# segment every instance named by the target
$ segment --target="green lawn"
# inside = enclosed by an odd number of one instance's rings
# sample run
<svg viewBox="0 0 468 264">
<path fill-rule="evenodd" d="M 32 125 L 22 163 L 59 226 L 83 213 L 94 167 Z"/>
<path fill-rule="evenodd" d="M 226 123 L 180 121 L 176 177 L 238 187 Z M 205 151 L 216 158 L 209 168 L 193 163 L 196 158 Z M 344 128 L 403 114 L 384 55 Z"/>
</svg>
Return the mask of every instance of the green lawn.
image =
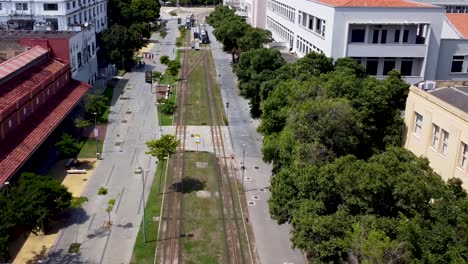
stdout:
<svg viewBox="0 0 468 264">
<path fill-rule="evenodd" d="M 223 124 L 227 126 L 227 117 L 225 112 L 220 88 L 218 84 L 217 79 L 215 68 L 213 60 L 211 53 L 209 53 L 209 59 L 211 67 L 210 70 L 210 75 L 213 80 L 214 85 L 215 89 L 215 101 L 218 107 L 218 109 L 221 109 L 222 113 L 221 112 L 222 116 Z M 234 93 L 234 91 L 230 91 L 230 93 Z"/>
<path fill-rule="evenodd" d="M 160 85 L 168 85 L 166 84 L 174 85 L 177 81 L 176 82 L 176 77 L 172 76 L 173 75 L 164 74 L 160 81 L 159 82 Z"/>
<path fill-rule="evenodd" d="M 164 126 L 169 126 L 173 125 L 173 123 L 174 115 L 168 115 L 160 113 L 159 112 L 161 120 L 161 125 Z M 176 102 L 176 89 L 174 88 L 171 93 L 169 97 L 169 100 L 175 102 Z"/>
<path fill-rule="evenodd" d="M 99 120 L 103 123 L 107 123 L 110 110 L 110 104 L 111 104 L 114 91 L 114 86 L 112 85 L 108 85 L 104 91 L 102 95 L 105 97 L 106 97 L 108 103 L 105 110 Z"/>
<path fill-rule="evenodd" d="M 80 142 L 81 146 L 81 149 L 77 157 L 78 159 L 83 158 L 96 158 L 96 144 L 94 139 L 92 138 L 87 138 Z M 103 142 L 102 140 L 98 140 L 98 145 L 99 151 L 101 154 L 103 146 Z"/>
<path fill-rule="evenodd" d="M 227 263 L 226 258 L 226 251 L 225 247 L 221 208 L 221 201 L 219 197 L 218 173 L 216 167 L 216 161 L 213 154 L 205 152 L 185 152 L 185 175 L 183 189 L 184 194 L 183 199 L 183 232 L 185 236 L 181 241 L 183 263 L 195 263 L 206 264 Z M 200 168 L 196 166 L 196 162 L 203 162 L 207 164 L 207 168 Z M 204 191 L 205 197 L 197 196 L 197 191 Z"/>
<path fill-rule="evenodd" d="M 163 166 L 158 165 L 157 169 L 151 188 L 148 200 L 146 202 L 146 217 L 145 221 L 146 225 L 146 243 L 143 242 L 143 224 L 141 223 L 136 242 L 135 243 L 132 256 L 130 263 L 135 264 L 153 264 L 157 244 L 159 235 L 158 233 L 159 221 L 153 221 L 153 217 L 157 217 L 160 216 L 160 212 L 162 199 L 162 195 L 159 192 L 159 185 L 160 177 L 163 177 L 166 170 L 166 161 Z M 162 181 L 161 191 L 165 185 Z"/>
<path fill-rule="evenodd" d="M 187 91 L 186 105 L 185 120 L 186 125 L 208 125 L 211 123 L 208 108 L 208 97 L 206 89 L 206 84 L 204 68 L 202 67 L 197 67 L 191 74 L 188 79 L 188 85 L 189 89 Z"/>
</svg>

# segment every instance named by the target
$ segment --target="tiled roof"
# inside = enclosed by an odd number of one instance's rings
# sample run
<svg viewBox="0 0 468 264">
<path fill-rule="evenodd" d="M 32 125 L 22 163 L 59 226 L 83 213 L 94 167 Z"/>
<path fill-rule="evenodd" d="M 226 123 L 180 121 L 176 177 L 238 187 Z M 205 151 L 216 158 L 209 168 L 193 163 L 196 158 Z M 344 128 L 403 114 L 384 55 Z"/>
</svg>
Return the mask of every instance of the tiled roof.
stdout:
<svg viewBox="0 0 468 264">
<path fill-rule="evenodd" d="M 402 0 L 315 0 L 315 1 L 336 7 L 390 7 L 399 8 L 403 7 L 403 8 L 407 7 L 430 8 L 436 7 L 436 6 L 428 4 L 414 2 Z"/>
<path fill-rule="evenodd" d="M 440 88 L 436 89 L 430 93 L 436 97 L 457 108 L 465 112 L 466 113 L 468 113 L 468 87 L 447 87 L 443 88 Z"/>
<path fill-rule="evenodd" d="M 460 37 L 467 38 L 468 38 L 468 13 L 458 13 L 460 14 L 448 13 L 450 14 L 446 14 L 446 15 L 449 20 L 456 28 L 458 32 L 463 36 Z"/>
<path fill-rule="evenodd" d="M 48 51 L 48 50 L 38 46 L 36 46 L 31 49 L 20 54 L 0 64 L 0 79 L 1 79 L 12 73 L 17 70 L 25 66 L 32 61 L 49 52 Z"/>
<path fill-rule="evenodd" d="M 16 130 L 17 132 L 12 134 L 4 140 L 0 142 L 1 147 L 0 150 L 0 184 L 2 184 L 10 178 L 29 158 L 34 152 L 50 134 L 62 121 L 74 107 L 88 90 L 90 86 L 71 79 L 69 84 L 61 89 L 58 93 L 51 98 L 42 106 L 40 110 L 28 118 L 27 122 L 22 123 Z"/>
<path fill-rule="evenodd" d="M 35 65 L 7 81 L 0 86 L 0 122 L 15 109 L 16 111 L 17 103 L 26 97 L 30 98 L 46 87 L 54 80 L 56 76 L 60 75 L 68 69 L 68 67 L 64 67 L 64 64 L 55 60 L 47 59 Z M 12 61 L 10 60 L 6 62 Z"/>
</svg>

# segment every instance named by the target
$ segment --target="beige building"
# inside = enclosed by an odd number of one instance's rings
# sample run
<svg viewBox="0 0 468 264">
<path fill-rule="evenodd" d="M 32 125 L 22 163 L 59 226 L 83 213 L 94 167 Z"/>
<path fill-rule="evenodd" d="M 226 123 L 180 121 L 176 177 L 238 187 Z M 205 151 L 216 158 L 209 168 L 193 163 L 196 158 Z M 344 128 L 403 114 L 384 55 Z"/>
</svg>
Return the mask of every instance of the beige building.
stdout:
<svg viewBox="0 0 468 264">
<path fill-rule="evenodd" d="M 455 177 L 462 179 L 464 188 L 468 190 L 468 82 L 434 82 L 426 81 L 411 86 L 406 104 L 405 117 L 405 122 L 407 129 L 405 147 L 417 155 L 427 157 L 430 162 L 431 167 L 445 180 Z"/>
</svg>

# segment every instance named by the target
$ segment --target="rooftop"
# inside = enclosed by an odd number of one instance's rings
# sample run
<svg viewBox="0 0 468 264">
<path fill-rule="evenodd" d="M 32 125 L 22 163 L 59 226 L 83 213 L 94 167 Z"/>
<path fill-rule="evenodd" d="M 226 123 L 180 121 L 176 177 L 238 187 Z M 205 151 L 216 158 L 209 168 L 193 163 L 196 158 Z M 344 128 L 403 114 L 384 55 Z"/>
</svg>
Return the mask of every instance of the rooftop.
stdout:
<svg viewBox="0 0 468 264">
<path fill-rule="evenodd" d="M 446 14 L 446 15 L 450 22 L 457 30 L 461 37 L 467 39 L 468 37 L 468 13 L 456 13 L 458 14 L 452 13 L 448 13 L 450 14 Z"/>
<path fill-rule="evenodd" d="M 48 50 L 45 49 L 41 47 L 37 46 L 14 57 L 8 60 L 1 63 L 0 64 L 0 80 L 16 71 L 25 66 L 36 59 L 48 53 Z"/>
<path fill-rule="evenodd" d="M 16 130 L 14 136 L 0 142 L 1 147 L 0 150 L 0 185 L 9 180 L 16 172 L 29 158 L 50 134 L 61 122 L 80 100 L 89 88 L 89 85 L 81 83 L 72 79 L 69 83 L 43 105 L 40 110 L 27 119 L 30 121 L 22 123 Z"/>
<path fill-rule="evenodd" d="M 448 87 L 438 88 L 432 91 L 430 91 L 430 94 L 451 105 L 465 112 L 466 113 L 468 113 L 468 86 L 450 86 Z"/>
<path fill-rule="evenodd" d="M 401 0 L 312 0 L 321 3 L 328 5 L 336 7 L 381 7 L 404 8 L 435 8 L 438 7 L 430 4 L 418 3 L 409 1 Z"/>
<path fill-rule="evenodd" d="M 27 97 L 28 99 L 36 94 L 54 80 L 54 76 L 61 74 L 67 70 L 66 64 L 60 62 L 52 59 L 46 58 L 46 59 L 34 65 L 3 83 L 0 87 L 0 121 L 16 109 L 19 101 L 23 100 Z M 25 52 L 16 57 L 1 64 L 0 67 L 4 64 L 9 64 L 13 60 L 22 55 L 27 54 L 27 52 Z M 10 69 L 9 67 L 5 67 L 6 69 Z M 23 66 L 27 64 L 25 62 Z"/>
<path fill-rule="evenodd" d="M 0 39 L 17 39 L 23 37 L 45 38 L 70 38 L 80 33 L 79 31 L 56 31 L 52 30 L 48 31 L 28 30 L 0 30 Z"/>
</svg>

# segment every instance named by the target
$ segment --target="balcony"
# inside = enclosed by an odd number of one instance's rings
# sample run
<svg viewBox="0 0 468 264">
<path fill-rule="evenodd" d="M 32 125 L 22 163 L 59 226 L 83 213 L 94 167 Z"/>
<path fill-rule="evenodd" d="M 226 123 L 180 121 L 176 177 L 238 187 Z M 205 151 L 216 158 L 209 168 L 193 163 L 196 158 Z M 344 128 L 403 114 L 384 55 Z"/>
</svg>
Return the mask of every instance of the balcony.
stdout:
<svg viewBox="0 0 468 264">
<path fill-rule="evenodd" d="M 347 47 L 347 52 L 346 56 L 351 57 L 403 57 L 401 58 L 410 57 L 426 57 L 427 45 L 423 44 L 384 44 L 362 43 L 349 43 Z"/>
</svg>

